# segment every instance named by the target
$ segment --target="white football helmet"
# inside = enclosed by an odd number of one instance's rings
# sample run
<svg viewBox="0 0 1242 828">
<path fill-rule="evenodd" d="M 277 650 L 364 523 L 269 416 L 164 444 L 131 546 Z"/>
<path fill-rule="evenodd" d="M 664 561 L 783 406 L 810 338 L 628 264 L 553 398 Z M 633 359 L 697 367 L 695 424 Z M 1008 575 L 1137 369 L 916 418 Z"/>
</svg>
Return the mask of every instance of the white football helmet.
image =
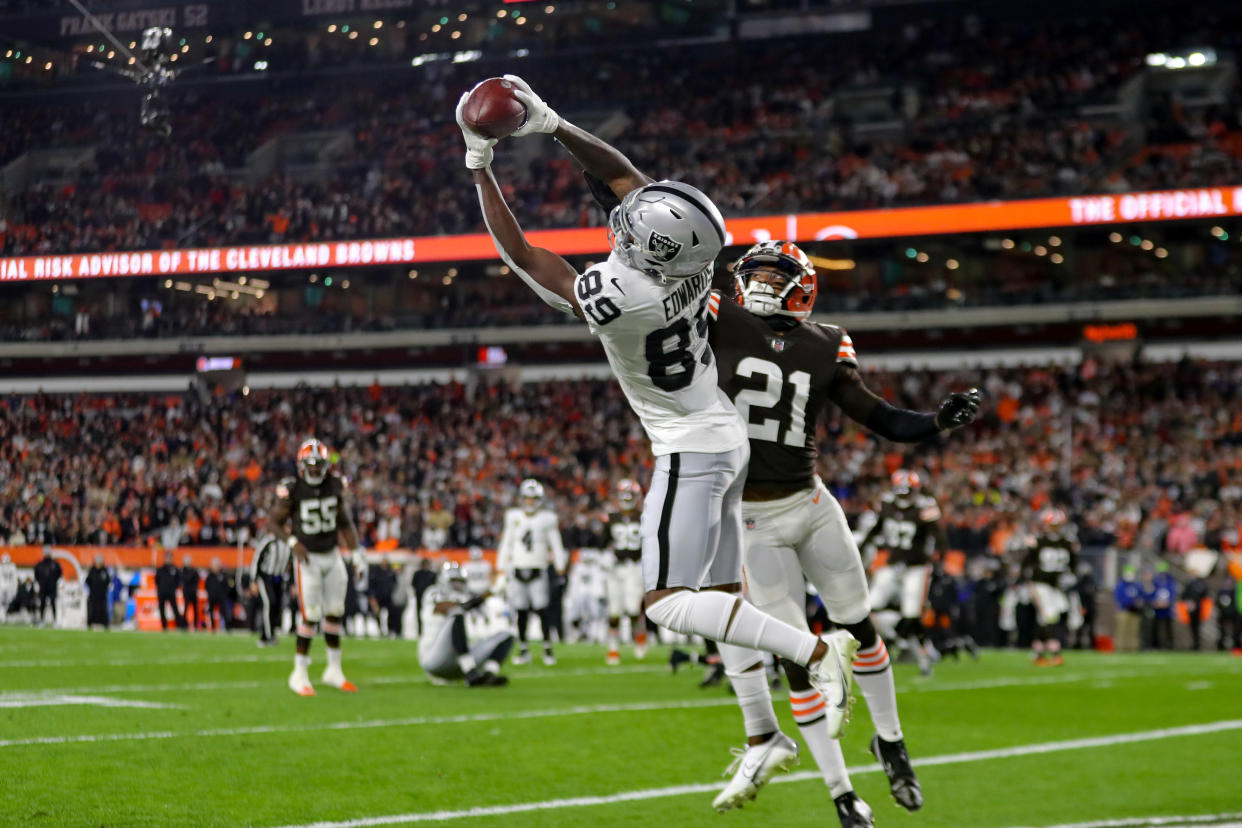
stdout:
<svg viewBox="0 0 1242 828">
<path fill-rule="evenodd" d="M 456 562 L 446 561 L 443 565 L 437 579 L 439 586 L 452 592 L 459 593 L 465 591 L 467 582 L 465 574 L 462 569 Z"/>
<path fill-rule="evenodd" d="M 528 512 L 532 513 L 538 509 L 544 498 L 544 488 L 540 482 L 532 478 L 529 478 L 522 481 L 519 487 L 519 498 L 523 508 Z"/>
<path fill-rule="evenodd" d="M 619 205 L 612 210 L 609 219 L 609 243 L 623 263 L 663 282 L 670 278 L 683 278 L 696 275 L 710 269 L 725 244 L 725 224 L 720 212 L 706 195 L 696 188 L 680 182 L 665 180 L 645 185 L 628 193 Z"/>
</svg>

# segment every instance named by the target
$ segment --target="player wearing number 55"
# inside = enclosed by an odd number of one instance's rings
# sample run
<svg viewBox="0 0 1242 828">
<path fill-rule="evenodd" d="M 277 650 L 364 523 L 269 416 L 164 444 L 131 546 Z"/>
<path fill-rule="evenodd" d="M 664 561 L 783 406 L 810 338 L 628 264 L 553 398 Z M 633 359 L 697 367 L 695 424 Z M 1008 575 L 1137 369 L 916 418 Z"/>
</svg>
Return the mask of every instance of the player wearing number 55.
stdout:
<svg viewBox="0 0 1242 828">
<path fill-rule="evenodd" d="M 299 696 L 315 696 L 308 673 L 310 663 L 309 648 L 316 626 L 321 624 L 326 647 L 326 666 L 321 678 L 324 682 L 346 692 L 356 692 L 356 686 L 345 678 L 341 666 L 340 640 L 348 580 L 348 574 L 338 541 L 338 536 L 356 556 L 360 556 L 359 537 L 350 513 L 345 479 L 331 470 L 331 462 L 326 445 L 312 437 L 303 442 L 297 453 L 298 476 L 283 480 L 276 489 L 277 501 L 271 513 L 271 531 L 293 551 L 296 592 L 301 615 L 297 627 L 295 666 L 287 684 Z"/>
<path fill-rule="evenodd" d="M 650 440 L 656 465 L 641 519 L 642 567 L 647 618 L 674 632 L 699 635 L 718 641 L 726 667 L 755 663 L 757 650 L 768 650 L 807 670 L 808 682 L 830 702 L 826 719 L 834 737 L 842 730 L 850 709 L 849 673 L 858 642 L 842 630 L 823 639 L 760 611 L 741 599 L 742 492 L 750 449 L 745 424 L 718 383 L 716 360 L 707 341 L 713 264 L 725 245 L 725 222 L 709 198 L 695 187 L 677 181 L 656 181 L 637 170 L 621 152 L 562 119 L 519 78 L 506 75 L 507 84 L 489 83 L 463 95 L 456 111 L 485 222 L 504 262 L 550 306 L 585 319 L 592 333 L 598 336 L 617 380 Z M 609 220 L 610 256 L 581 275 L 556 253 L 530 245 L 504 200 L 490 167 L 495 141 L 470 124 L 484 122 L 479 112 L 514 109 L 496 96 L 510 93 L 526 111 L 525 121 L 511 134 L 551 133 L 582 166 L 594 191 L 614 201 Z M 793 762 L 785 753 L 759 765 L 755 775 L 761 782 Z M 493 99 L 470 101 L 475 94 Z"/>
</svg>

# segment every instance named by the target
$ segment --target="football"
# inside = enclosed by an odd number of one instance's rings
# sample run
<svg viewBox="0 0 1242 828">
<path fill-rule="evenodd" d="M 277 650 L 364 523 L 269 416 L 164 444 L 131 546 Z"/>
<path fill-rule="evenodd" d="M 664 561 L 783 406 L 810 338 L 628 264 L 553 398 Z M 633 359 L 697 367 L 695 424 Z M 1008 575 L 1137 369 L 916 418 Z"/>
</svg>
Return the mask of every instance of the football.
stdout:
<svg viewBox="0 0 1242 828">
<path fill-rule="evenodd" d="M 482 82 L 471 92 L 463 110 L 463 118 L 470 127 L 486 137 L 500 139 L 508 136 L 521 127 L 527 116 L 525 107 L 513 94 L 516 88 L 511 82 L 502 78 L 491 78 Z"/>
</svg>

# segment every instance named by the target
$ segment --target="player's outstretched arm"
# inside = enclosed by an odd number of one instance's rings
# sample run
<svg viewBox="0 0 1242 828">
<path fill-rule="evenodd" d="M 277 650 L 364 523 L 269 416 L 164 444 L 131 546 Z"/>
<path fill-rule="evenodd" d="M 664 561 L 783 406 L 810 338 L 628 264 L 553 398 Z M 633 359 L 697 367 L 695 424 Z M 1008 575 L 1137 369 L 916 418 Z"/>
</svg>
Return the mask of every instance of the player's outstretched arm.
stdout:
<svg viewBox="0 0 1242 828">
<path fill-rule="evenodd" d="M 475 183 L 486 226 L 502 259 L 545 303 L 567 314 L 582 316 L 573 290 L 577 272 L 565 259 L 549 250 L 530 245 L 504 199 L 490 167 L 473 170 Z"/>
<path fill-rule="evenodd" d="M 297 539 L 287 525 L 292 512 L 291 501 L 288 496 L 286 484 L 282 483 L 277 486 L 277 499 L 269 515 L 269 526 L 276 537 L 287 544 L 294 556 L 299 560 L 306 561 L 306 549 Z"/>
<path fill-rule="evenodd" d="M 654 180 L 638 170 L 623 153 L 596 137 L 563 119 L 534 92 L 526 81 L 516 75 L 508 74 L 503 77 L 517 87 L 515 95 L 527 109 L 527 120 L 513 135 L 520 136 L 537 133 L 551 134 L 572 154 L 588 175 L 607 185 L 619 200 L 631 191 Z"/>
<path fill-rule="evenodd" d="M 461 95 L 456 110 L 456 118 L 466 146 L 465 166 L 472 172 L 485 223 L 502 260 L 547 304 L 568 314 L 581 316 L 574 293 L 575 271 L 567 261 L 550 251 L 530 245 L 502 195 L 490 167 L 496 140 L 479 135 L 467 125 L 463 116 L 463 110 L 470 93 Z"/>
<path fill-rule="evenodd" d="M 977 417 L 981 396 L 978 389 L 950 394 L 941 404 L 936 412 L 920 412 L 898 408 L 889 404 L 869 389 L 856 369 L 843 367 L 831 391 L 831 398 L 847 416 L 884 438 L 897 442 L 922 442 L 943 431 L 955 429 L 969 424 Z"/>
</svg>

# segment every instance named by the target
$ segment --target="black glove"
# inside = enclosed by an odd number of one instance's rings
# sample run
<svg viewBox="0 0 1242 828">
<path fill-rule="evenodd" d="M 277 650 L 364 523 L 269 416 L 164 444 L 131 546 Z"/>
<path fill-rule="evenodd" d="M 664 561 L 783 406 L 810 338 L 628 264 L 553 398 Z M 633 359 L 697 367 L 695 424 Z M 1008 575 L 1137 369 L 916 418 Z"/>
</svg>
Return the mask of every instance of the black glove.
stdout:
<svg viewBox="0 0 1242 828">
<path fill-rule="evenodd" d="M 981 392 L 975 387 L 966 392 L 955 392 L 949 395 L 941 404 L 935 420 L 936 426 L 942 430 L 955 429 L 969 424 L 975 420 L 978 414 L 981 401 Z"/>
</svg>

